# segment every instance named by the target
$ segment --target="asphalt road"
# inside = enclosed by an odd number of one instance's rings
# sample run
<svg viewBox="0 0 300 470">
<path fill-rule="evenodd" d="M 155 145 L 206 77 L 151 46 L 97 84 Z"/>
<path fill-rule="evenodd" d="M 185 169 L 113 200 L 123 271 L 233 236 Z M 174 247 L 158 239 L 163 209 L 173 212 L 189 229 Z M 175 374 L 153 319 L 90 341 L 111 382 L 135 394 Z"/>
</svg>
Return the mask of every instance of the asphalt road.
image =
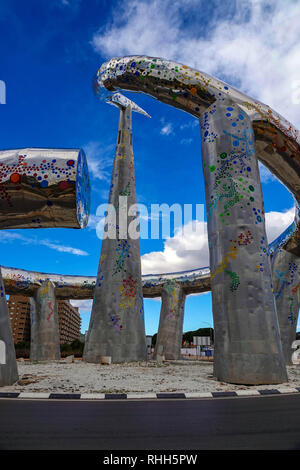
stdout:
<svg viewBox="0 0 300 470">
<path fill-rule="evenodd" d="M 122 450 L 213 449 L 300 449 L 300 396 L 296 395 L 262 397 L 198 399 L 175 400 L 135 401 L 128 400 L 97 402 L 61 400 L 42 400 L 0 399 L 0 450 L 25 449 L 71 449 Z"/>
</svg>

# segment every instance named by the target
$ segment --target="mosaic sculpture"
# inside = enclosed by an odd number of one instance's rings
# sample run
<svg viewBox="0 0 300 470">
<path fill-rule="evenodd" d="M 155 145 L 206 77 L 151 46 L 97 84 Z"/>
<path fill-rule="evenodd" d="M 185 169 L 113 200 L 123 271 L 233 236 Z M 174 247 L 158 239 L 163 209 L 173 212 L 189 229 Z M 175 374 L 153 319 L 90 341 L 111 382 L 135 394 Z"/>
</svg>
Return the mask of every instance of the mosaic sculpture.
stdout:
<svg viewBox="0 0 300 470">
<path fill-rule="evenodd" d="M 0 229 L 25 228 L 46 228 L 55 227 L 82 228 L 86 226 L 89 214 L 90 188 L 87 164 L 83 150 L 27 148 L 23 149 L 0 151 L 0 193 L 1 197 L 0 210 Z M 0 364 L 0 386 L 13 384 L 18 378 L 15 353 L 8 311 L 1 273 L 0 274 L 0 285 L 2 289 L 2 299 L 0 303 L 0 341 L 5 342 L 6 356 L 5 364 Z M 42 329 L 36 333 L 42 343 L 48 338 L 45 345 L 39 347 L 37 351 L 45 350 L 41 358 L 46 360 L 49 351 L 49 359 L 53 357 L 49 343 L 51 324 L 53 329 L 52 336 L 55 345 L 59 342 L 58 331 L 56 323 L 49 319 L 49 327 L 45 335 L 43 332 L 42 323 L 38 323 L 38 319 L 44 314 L 44 303 L 39 301 L 36 305 L 36 326 L 40 325 Z M 35 353 L 35 360 L 39 360 L 40 356 Z"/>
<path fill-rule="evenodd" d="M 53 283 L 50 281 L 45 281 L 42 285 L 36 292 L 34 296 L 30 298 L 30 319 L 31 331 L 30 360 L 33 361 L 38 361 L 59 360 L 61 356 L 60 353 L 60 346 L 59 323 L 56 297 Z"/>
<path fill-rule="evenodd" d="M 167 360 L 176 360 L 180 359 L 181 355 L 183 324 L 184 315 L 185 295 L 182 286 L 174 281 L 169 281 L 163 285 L 161 297 L 162 301 L 159 325 L 154 354 L 154 359 L 159 359 L 164 357 Z"/>
<path fill-rule="evenodd" d="M 103 65 L 99 71 L 95 83 L 96 92 L 108 98 L 110 102 L 126 109 L 129 101 L 119 93 L 108 93 L 120 89 L 145 92 L 168 104 L 182 109 L 199 118 L 201 126 L 203 163 L 207 185 L 206 192 L 211 274 L 208 267 L 190 272 L 143 276 L 143 291 L 145 296 L 167 295 L 164 305 L 168 305 L 165 314 L 163 304 L 161 320 L 173 312 L 172 293 L 169 284 L 177 283 L 184 294 L 209 290 L 211 282 L 216 345 L 215 356 L 215 374 L 219 380 L 240 383 L 277 383 L 287 380 L 272 289 L 271 269 L 268 254 L 273 255 L 273 270 L 274 290 L 278 308 L 279 324 L 281 312 L 286 322 L 289 294 L 285 296 L 279 293 L 292 286 L 292 295 L 298 294 L 298 284 L 293 263 L 297 264 L 300 252 L 299 233 L 299 203 L 300 193 L 299 176 L 300 156 L 299 133 L 292 125 L 266 105 L 254 100 L 226 84 L 208 75 L 180 64 L 162 59 L 137 56 L 114 59 Z M 296 215 L 294 223 L 269 248 L 266 241 L 263 203 L 257 165 L 258 157 L 288 188 L 294 195 L 296 203 Z M 28 273 L 6 267 L 8 276 L 4 279 L 11 290 L 35 290 L 45 278 L 54 278 L 56 295 L 66 295 L 70 298 L 88 298 L 96 283 L 95 278 Z M 293 326 L 286 335 L 291 333 L 299 309 L 295 303 L 290 302 L 288 318 Z M 113 317 L 111 328 L 117 330 L 120 322 L 118 318 Z M 176 337 L 182 328 L 181 321 L 176 322 Z M 100 262 L 97 283 L 103 279 Z M 168 341 L 164 340 L 164 347 L 168 347 Z M 285 335 L 281 333 L 283 345 Z"/>
<path fill-rule="evenodd" d="M 272 287 L 271 267 L 267 252 L 261 256 L 261 244 L 266 241 L 263 200 L 258 169 L 257 157 L 281 180 L 294 195 L 298 207 L 300 200 L 300 146 L 299 133 L 291 124 L 265 104 L 256 101 L 227 84 L 204 73 L 181 64 L 167 60 L 144 56 L 132 56 L 112 59 L 101 66 L 95 80 L 95 90 L 101 97 L 122 89 L 147 93 L 163 102 L 179 108 L 200 119 L 203 167 L 206 183 L 206 203 L 210 257 L 211 283 L 216 346 L 215 350 L 214 373 L 219 380 L 235 383 L 257 384 L 286 382 L 287 378 Z M 281 247 L 299 256 L 300 252 L 299 233 L 299 222 L 296 218 L 293 232 Z M 257 269 L 257 265 L 262 265 L 262 269 Z"/>
<path fill-rule="evenodd" d="M 141 276 L 140 248 L 139 237 L 131 238 L 128 228 L 132 221 L 138 222 L 138 214 L 127 217 L 127 209 L 125 220 L 125 235 L 121 229 L 122 202 L 125 198 L 128 209 L 136 203 L 136 194 L 134 164 L 132 145 L 132 110 L 147 115 L 144 111 L 132 102 L 121 95 L 117 94 L 111 98 L 110 104 L 116 105 L 120 111 L 118 135 L 117 144 L 113 168 L 109 201 L 116 209 L 116 219 L 113 223 L 106 219 L 106 229 L 110 223 L 116 231 L 116 238 L 104 238 L 102 242 L 101 254 L 99 265 L 89 328 L 82 359 L 87 362 L 99 363 L 102 356 L 110 356 L 113 362 L 122 362 L 146 360 L 147 356 L 144 317 L 143 298 Z"/>
<path fill-rule="evenodd" d="M 22 269 L 7 267 L 2 267 L 3 279 L 6 292 L 12 295 L 23 295 L 31 297 L 35 294 L 36 290 L 46 281 L 51 281 L 55 288 L 55 294 L 57 299 L 89 299 L 93 298 L 97 278 L 93 276 L 67 275 L 43 273 L 34 271 L 27 271 Z M 206 292 L 210 290 L 210 272 L 209 268 L 202 268 L 193 270 L 174 273 L 154 274 L 142 275 L 142 279 L 143 297 L 150 298 L 160 297 L 164 285 L 170 282 L 174 282 L 180 285 L 186 295 L 194 293 Z"/>
<path fill-rule="evenodd" d="M 162 301 L 159 330 L 155 356 L 157 358 L 157 349 L 160 344 L 161 357 L 163 354 L 166 359 L 172 359 L 180 353 L 185 297 L 190 294 L 210 291 L 210 268 L 204 268 L 174 273 L 154 274 L 142 275 L 143 298 L 161 297 Z M 268 247 L 271 254 L 275 251 L 280 257 L 273 258 L 273 267 L 274 291 L 276 302 L 283 350 L 287 364 L 291 364 L 291 345 L 295 338 L 299 306 L 299 269 L 294 266 L 299 263 L 299 258 L 279 247 L 282 240 L 282 234 Z M 96 280 L 96 276 L 80 276 L 43 273 L 14 268 L 2 267 L 3 280 L 6 294 L 31 296 L 35 296 L 38 289 L 50 280 L 55 290 L 55 299 L 89 299 L 93 297 Z M 178 290 L 180 295 L 176 295 L 176 299 L 181 301 L 175 303 L 172 285 Z M 263 242 L 261 248 L 261 257 L 266 249 Z M 263 270 L 263 265 L 259 262 L 256 269 Z M 170 328 L 174 327 L 171 335 L 168 321 L 171 317 Z M 31 326 L 35 329 L 35 325 L 32 319 Z M 172 356 L 169 356 L 169 351 L 172 351 Z M 32 338 L 36 334 L 32 332 Z"/>
<path fill-rule="evenodd" d="M 175 351 L 179 354 L 182 334 L 182 324 L 185 299 L 186 295 L 210 291 L 210 268 L 204 268 L 172 273 L 142 275 L 143 298 L 161 297 L 162 301 L 159 331 L 166 330 L 163 334 L 158 335 L 156 350 L 160 344 L 165 357 L 174 359 L 174 352 L 170 358 L 168 350 Z M 269 247 L 269 252 L 272 257 L 272 264 L 274 293 L 276 302 L 282 345 L 286 363 L 290 365 L 292 352 L 291 345 L 295 338 L 300 299 L 299 268 L 299 258 L 280 247 L 284 238 L 281 234 Z M 6 267 L 2 267 L 3 280 L 6 294 L 31 296 L 35 296 L 38 289 L 49 280 L 54 285 L 56 299 L 89 299 L 93 297 L 96 280 L 96 276 L 90 276 L 51 274 Z M 262 239 L 260 250 L 260 259 L 267 251 L 266 245 Z M 171 318 L 175 329 L 170 335 L 167 327 L 169 318 Z M 172 286 L 179 290 L 180 296 L 174 296 Z M 263 271 L 263 263 L 258 263 L 256 268 Z M 178 303 L 174 302 L 174 297 L 183 299 Z M 174 317 L 174 304 L 176 313 Z"/>
</svg>

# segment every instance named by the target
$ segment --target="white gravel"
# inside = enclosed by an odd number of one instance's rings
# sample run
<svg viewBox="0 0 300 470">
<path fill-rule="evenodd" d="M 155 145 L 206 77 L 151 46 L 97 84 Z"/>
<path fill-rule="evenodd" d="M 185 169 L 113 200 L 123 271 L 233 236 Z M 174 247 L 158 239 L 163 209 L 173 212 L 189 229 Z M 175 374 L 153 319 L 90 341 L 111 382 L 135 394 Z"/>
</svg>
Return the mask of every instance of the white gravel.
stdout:
<svg viewBox="0 0 300 470">
<path fill-rule="evenodd" d="M 217 381 L 213 376 L 213 364 L 208 362 L 182 360 L 178 361 L 167 361 L 160 365 L 153 361 L 137 363 L 132 363 L 105 365 L 82 363 L 79 359 L 69 365 L 62 360 L 48 363 L 31 363 L 26 361 L 18 363 L 19 375 L 19 382 L 11 386 L 1 387 L 0 391 L 41 392 L 51 392 L 64 393 L 78 392 L 82 393 L 153 392 L 202 392 L 244 390 L 248 389 L 291 388 L 300 387 L 300 365 L 288 366 L 289 383 L 277 385 L 245 386 L 228 384 Z"/>
</svg>

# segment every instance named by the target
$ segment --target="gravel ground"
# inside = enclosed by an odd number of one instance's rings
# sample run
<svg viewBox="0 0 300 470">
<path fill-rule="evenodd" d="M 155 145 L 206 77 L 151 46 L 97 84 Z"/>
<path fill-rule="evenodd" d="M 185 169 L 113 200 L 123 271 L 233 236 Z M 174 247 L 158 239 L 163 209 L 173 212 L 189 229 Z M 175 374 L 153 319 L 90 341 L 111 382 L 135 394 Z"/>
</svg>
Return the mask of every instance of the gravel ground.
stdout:
<svg viewBox="0 0 300 470">
<path fill-rule="evenodd" d="M 19 382 L 11 386 L 1 387 L 0 391 L 50 392 L 65 393 L 77 392 L 84 393 L 151 392 L 196 392 L 229 391 L 253 388 L 258 389 L 276 388 L 276 385 L 247 386 L 227 384 L 216 380 L 213 376 L 213 364 L 208 362 L 182 360 L 178 361 L 167 361 L 161 364 L 151 361 L 147 362 L 104 365 L 82 363 L 79 359 L 72 363 L 67 363 L 62 360 L 48 363 L 31 363 L 26 361 L 18 363 L 19 373 Z M 289 383 L 280 384 L 280 387 L 291 388 L 300 387 L 300 365 L 288 366 Z"/>
</svg>

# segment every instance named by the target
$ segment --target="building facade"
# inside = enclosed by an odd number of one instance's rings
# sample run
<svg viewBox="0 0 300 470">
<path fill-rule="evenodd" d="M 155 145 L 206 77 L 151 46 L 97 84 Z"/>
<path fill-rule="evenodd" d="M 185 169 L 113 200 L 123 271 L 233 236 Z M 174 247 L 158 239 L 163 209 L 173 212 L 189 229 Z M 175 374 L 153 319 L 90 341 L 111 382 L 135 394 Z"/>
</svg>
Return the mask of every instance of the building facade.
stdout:
<svg viewBox="0 0 300 470">
<path fill-rule="evenodd" d="M 15 344 L 19 342 L 30 342 L 30 306 L 29 297 L 17 295 L 11 295 L 8 301 L 8 305 L 11 323 L 14 342 Z M 58 308 L 60 344 L 69 343 L 80 338 L 81 322 L 81 318 L 77 307 L 73 307 L 68 300 L 57 300 Z"/>
<path fill-rule="evenodd" d="M 60 340 L 60 344 L 71 343 L 75 340 L 80 338 L 81 322 L 81 318 L 77 307 L 73 307 L 68 300 L 57 300 L 58 308 L 59 326 Z"/>
<path fill-rule="evenodd" d="M 12 330 L 14 343 L 25 342 L 30 342 L 30 305 L 29 298 L 25 296 L 15 295 L 10 295 L 8 302 L 8 306 L 11 323 Z"/>
</svg>

